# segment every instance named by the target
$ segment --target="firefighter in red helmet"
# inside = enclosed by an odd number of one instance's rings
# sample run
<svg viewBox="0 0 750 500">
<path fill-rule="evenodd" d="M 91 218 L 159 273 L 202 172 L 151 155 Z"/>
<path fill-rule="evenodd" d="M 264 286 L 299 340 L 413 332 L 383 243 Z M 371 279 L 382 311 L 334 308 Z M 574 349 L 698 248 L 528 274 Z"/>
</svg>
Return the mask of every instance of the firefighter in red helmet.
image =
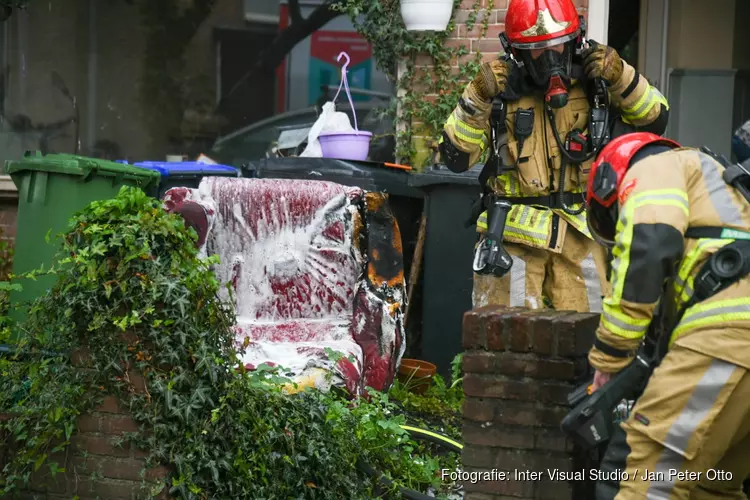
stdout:
<svg viewBox="0 0 750 500">
<path fill-rule="evenodd" d="M 570 0 L 510 0 L 505 20 L 506 31 L 500 36 L 506 53 L 502 58 L 484 63 L 475 78 L 467 85 L 456 107 L 445 124 L 440 144 L 441 159 L 454 172 L 466 171 L 488 153 L 480 178 L 484 193 L 471 219 L 480 234 L 474 261 L 473 307 L 491 304 L 543 308 L 545 296 L 556 309 L 599 312 L 606 285 L 606 252 L 594 242 L 586 226 L 583 193 L 591 163 L 598 150 L 612 137 L 627 131 L 642 130 L 660 134 L 666 129 L 668 113 L 667 100 L 611 48 L 585 40 L 583 22 Z"/>
<path fill-rule="evenodd" d="M 743 481 L 750 475 L 750 261 L 750 173 L 703 149 L 682 148 L 674 142 L 649 133 L 632 133 L 611 140 L 592 165 L 587 188 L 587 219 L 593 237 L 613 251 L 611 290 L 606 297 L 594 345 L 589 354 L 589 362 L 596 370 L 592 390 L 610 390 L 606 383 L 633 361 L 635 354 L 656 366 L 625 422 L 617 427 L 601 465 L 601 470 L 622 472 L 606 477 L 630 479 L 598 482 L 596 500 L 645 498 L 700 499 L 746 498 L 742 492 Z"/>
</svg>

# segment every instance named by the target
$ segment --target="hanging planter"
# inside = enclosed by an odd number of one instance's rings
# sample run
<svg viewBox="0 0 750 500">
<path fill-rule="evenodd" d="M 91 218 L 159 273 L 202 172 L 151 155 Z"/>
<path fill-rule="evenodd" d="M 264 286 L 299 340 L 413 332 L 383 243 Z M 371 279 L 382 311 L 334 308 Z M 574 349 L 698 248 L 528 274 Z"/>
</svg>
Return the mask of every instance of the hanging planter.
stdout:
<svg viewBox="0 0 750 500">
<path fill-rule="evenodd" d="M 400 0 L 401 14 L 408 31 L 444 31 L 447 27 L 451 18 L 453 7 L 453 0 Z"/>
</svg>

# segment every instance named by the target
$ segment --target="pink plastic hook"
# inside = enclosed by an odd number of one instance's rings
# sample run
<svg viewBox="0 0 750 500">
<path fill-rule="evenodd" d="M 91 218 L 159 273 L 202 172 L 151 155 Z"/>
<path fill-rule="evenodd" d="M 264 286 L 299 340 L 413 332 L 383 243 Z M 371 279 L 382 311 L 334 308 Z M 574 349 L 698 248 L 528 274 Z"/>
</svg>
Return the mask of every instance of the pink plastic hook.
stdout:
<svg viewBox="0 0 750 500">
<path fill-rule="evenodd" d="M 346 72 L 346 69 L 350 63 L 350 58 L 347 53 L 342 51 L 337 57 L 337 62 L 341 62 L 341 59 L 345 57 L 346 61 L 342 67 L 342 71 Z"/>
<path fill-rule="evenodd" d="M 337 62 L 341 62 L 342 57 L 346 60 L 342 67 L 341 83 L 333 100 L 335 102 L 340 92 L 342 85 L 344 86 L 347 96 L 350 105 L 352 110 L 352 114 L 354 121 L 354 125 L 355 131 L 358 131 L 358 127 L 355 108 L 354 108 L 352 99 L 348 84 L 347 76 L 347 68 L 351 61 L 349 55 L 345 52 L 342 51 L 337 57 Z"/>
</svg>

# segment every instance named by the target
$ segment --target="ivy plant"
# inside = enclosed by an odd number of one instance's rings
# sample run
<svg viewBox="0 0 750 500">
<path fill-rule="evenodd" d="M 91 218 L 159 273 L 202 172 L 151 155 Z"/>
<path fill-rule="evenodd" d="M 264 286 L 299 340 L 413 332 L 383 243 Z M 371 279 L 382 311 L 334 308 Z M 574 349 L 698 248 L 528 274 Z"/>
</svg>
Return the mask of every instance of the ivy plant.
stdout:
<svg viewBox="0 0 750 500">
<path fill-rule="evenodd" d="M 388 395 L 371 391 L 369 398 L 351 399 L 335 391 L 307 390 L 291 396 L 282 390 L 289 381 L 277 367 L 262 366 L 250 373 L 239 367 L 242 347 L 235 344 L 234 313 L 230 305 L 219 298 L 222 285 L 211 270 L 216 258 L 199 259 L 195 245 L 197 235 L 176 215 L 166 213 L 157 201 L 134 188 L 124 187 L 116 198 L 92 203 L 72 219 L 70 231 L 65 235 L 54 287 L 31 306 L 26 323 L 13 326 L 21 335 L 16 354 L 0 357 L 0 412 L 11 416 L 0 420 L 1 446 L 14 449 L 0 473 L 0 491 L 5 494 L 21 491 L 38 471 L 87 475 L 85 470 L 67 470 L 69 449 L 79 416 L 95 409 L 107 394 L 115 395 L 139 425 L 140 431 L 122 436 L 123 440 L 148 452 L 146 466 L 167 465 L 171 472 L 163 484 L 145 485 L 144 496 L 155 495 L 166 486 L 173 497 L 188 499 L 223 498 L 267 498 L 364 499 L 379 495 L 375 481 L 358 466 L 363 461 L 401 485 L 423 491 L 441 486 L 440 468 L 457 466 L 457 456 L 443 462 L 412 440 L 400 426 L 408 417 Z M 2 330 L 0 344 L 9 339 L 10 326 Z M 4 290 L 18 285 L 4 282 Z"/>
<path fill-rule="evenodd" d="M 482 61 L 482 54 L 477 51 L 472 53 L 469 39 L 463 44 L 451 44 L 447 43 L 458 27 L 454 16 L 463 1 L 453 0 L 453 16 L 446 30 L 442 32 L 408 32 L 401 16 L 399 0 L 343 0 L 331 7 L 346 13 L 351 19 L 356 29 L 372 46 L 377 67 L 395 84 L 397 96 L 389 110 L 390 115 L 394 121 L 396 133 L 396 157 L 415 163 L 418 169 L 435 162 L 438 149 L 438 142 L 445 122 L 457 103 L 466 81 L 474 77 Z M 478 32 L 476 40 L 485 38 L 488 30 L 489 15 L 480 15 L 492 11 L 495 0 L 488 0 L 488 4 L 482 8 L 482 2 L 478 0 L 473 3 L 465 24 L 465 30 Z M 423 138 L 424 146 L 419 145 L 419 138 Z"/>
</svg>

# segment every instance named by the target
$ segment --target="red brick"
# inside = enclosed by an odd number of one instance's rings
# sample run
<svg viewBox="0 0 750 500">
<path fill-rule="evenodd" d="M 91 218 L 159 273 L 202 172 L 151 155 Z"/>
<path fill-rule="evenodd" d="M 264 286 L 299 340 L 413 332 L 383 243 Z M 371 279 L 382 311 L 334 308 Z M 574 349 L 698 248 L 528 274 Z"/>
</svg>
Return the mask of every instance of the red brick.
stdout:
<svg viewBox="0 0 750 500">
<path fill-rule="evenodd" d="M 460 5 L 456 12 L 463 10 L 471 11 L 478 7 L 478 8 L 482 8 L 488 6 L 488 0 L 462 0 Z"/>
<path fill-rule="evenodd" d="M 29 490 L 39 492 L 60 493 L 62 494 L 67 493 L 67 481 L 64 472 L 58 472 L 53 476 L 49 468 L 49 463 L 53 462 L 57 462 L 59 468 L 65 468 L 64 457 L 62 461 L 58 460 L 47 460 L 38 471 L 31 474 Z"/>
<path fill-rule="evenodd" d="M 498 314 L 488 318 L 485 324 L 486 345 L 489 350 L 494 351 L 504 351 L 507 347 L 507 337 L 505 333 L 505 327 L 508 316 L 503 314 Z"/>
<path fill-rule="evenodd" d="M 575 388 L 570 385 L 551 381 L 545 381 L 540 384 L 538 390 L 538 400 L 542 403 L 547 403 L 559 405 L 567 405 L 567 395 Z"/>
<path fill-rule="evenodd" d="M 96 411 L 106 413 L 113 413 L 120 414 L 124 413 L 119 404 L 118 399 L 114 396 L 105 396 L 101 405 Z"/>
<path fill-rule="evenodd" d="M 569 413 L 570 409 L 562 406 L 557 407 L 537 408 L 536 417 L 539 425 L 549 427 L 559 428 L 561 422 L 565 416 Z"/>
<path fill-rule="evenodd" d="M 559 481 L 548 481 L 540 481 L 536 486 L 534 500 L 557 500 L 569 498 L 573 498 L 573 489 L 570 483 Z"/>
<path fill-rule="evenodd" d="M 474 69 L 469 65 L 474 62 L 483 62 L 481 54 L 474 52 L 468 52 L 457 57 L 452 57 L 451 61 L 451 65 L 454 69 L 465 72 L 462 78 L 463 78 L 468 82 L 476 75 L 476 71 L 469 72 L 470 69 Z"/>
<path fill-rule="evenodd" d="M 490 14 L 490 20 L 485 33 L 483 39 L 488 40 L 498 40 L 499 34 L 505 31 L 505 27 L 503 23 L 497 24 L 496 18 L 496 11 L 492 11 Z M 470 38 L 479 38 L 484 28 L 482 22 L 478 22 L 473 25 L 471 30 L 468 30 L 468 25 L 462 25 L 466 31 L 465 37 Z"/>
<path fill-rule="evenodd" d="M 463 402 L 462 411 L 464 418 L 475 421 L 482 422 L 492 421 L 495 416 L 495 409 L 497 405 L 492 402 L 478 398 L 466 397 Z"/>
<path fill-rule="evenodd" d="M 131 385 L 136 393 L 145 393 L 147 384 L 144 378 L 140 372 L 136 370 L 130 370 L 128 373 L 128 377 Z"/>
<path fill-rule="evenodd" d="M 100 418 L 92 415 L 85 414 L 78 417 L 77 424 L 78 432 L 83 433 L 99 433 L 101 428 L 100 423 Z"/>
<path fill-rule="evenodd" d="M 499 58 L 503 53 L 499 52 L 482 52 L 481 55 L 481 62 L 490 62 L 494 60 Z"/>
<path fill-rule="evenodd" d="M 481 24 L 485 18 L 488 18 L 488 24 L 492 25 L 496 23 L 497 15 L 495 10 L 489 11 L 486 9 L 480 9 L 477 13 L 475 19 L 476 19 L 475 24 Z M 471 10 L 459 10 L 456 11 L 453 19 L 456 24 L 460 26 L 465 25 L 475 11 Z"/>
<path fill-rule="evenodd" d="M 538 390 L 538 383 L 532 380 L 512 380 L 502 376 L 472 374 L 474 373 L 467 373 L 464 378 L 463 383 L 464 391 L 466 395 L 483 398 L 498 398 L 503 399 L 526 400 L 532 401 L 536 399 Z"/>
<path fill-rule="evenodd" d="M 490 446 L 476 445 L 464 447 L 462 454 L 462 464 L 465 466 L 470 466 L 486 468 L 490 469 L 495 467 L 496 449 Z"/>
<path fill-rule="evenodd" d="M 530 427 L 537 425 L 539 409 L 534 404 L 527 402 L 506 400 L 496 405 L 495 416 L 493 422 L 497 424 L 506 424 Z"/>
<path fill-rule="evenodd" d="M 581 356 L 586 355 L 592 344 L 595 338 L 595 332 L 599 322 L 599 315 L 592 313 L 579 313 L 562 316 L 555 322 L 555 329 L 558 339 L 559 348 L 557 353 L 561 356 Z"/>
<path fill-rule="evenodd" d="M 502 52 L 502 47 L 499 39 L 484 39 L 482 40 L 472 40 L 471 51 L 490 52 Z"/>
<path fill-rule="evenodd" d="M 71 356 L 71 363 L 75 366 L 91 366 L 91 358 L 90 351 L 86 347 L 81 347 L 72 351 Z"/>
<path fill-rule="evenodd" d="M 129 500 L 133 497 L 133 493 L 139 490 L 140 486 L 138 482 L 121 481 L 108 479 L 94 480 L 88 477 L 81 477 L 74 486 L 74 493 L 81 497 L 89 497 L 96 496 L 104 498 L 108 500 Z"/>
<path fill-rule="evenodd" d="M 511 340 L 510 335 L 514 328 L 514 323 L 519 320 L 516 318 L 522 318 L 534 313 L 519 307 L 515 307 L 496 311 L 487 319 L 486 326 L 487 346 L 489 350 L 501 351 L 509 349 Z"/>
<path fill-rule="evenodd" d="M 509 349 L 514 352 L 528 352 L 532 350 L 533 346 L 531 335 L 532 324 L 535 319 L 534 312 L 516 315 L 508 321 L 508 334 L 507 336 L 509 340 L 508 345 Z"/>
<path fill-rule="evenodd" d="M 102 419 L 102 431 L 104 434 L 115 435 L 120 435 L 124 433 L 128 433 L 137 432 L 139 428 L 136 422 L 130 416 L 108 416 Z"/>
<path fill-rule="evenodd" d="M 479 351 L 469 351 L 464 354 L 462 358 L 462 371 L 465 373 L 493 373 L 495 369 L 495 360 L 498 359 L 495 353 L 491 353 Z"/>
<path fill-rule="evenodd" d="M 573 471 L 573 458 L 567 454 L 563 453 L 550 452 L 549 451 L 538 451 L 532 451 L 524 452 L 533 464 L 532 470 L 537 470 L 541 471 L 546 470 L 553 470 L 555 469 L 568 472 Z"/>
<path fill-rule="evenodd" d="M 502 24 L 504 23 L 507 12 L 504 7 L 505 6 L 501 7 L 502 2 L 499 2 L 496 0 L 494 7 L 494 11 L 495 15 L 496 23 Z"/>
<path fill-rule="evenodd" d="M 536 436 L 533 430 L 529 428 L 519 427 L 500 426 L 493 424 L 486 425 L 468 421 L 464 421 L 462 432 L 462 438 L 465 445 L 483 445 L 497 447 L 524 449 L 534 449 Z"/>
<path fill-rule="evenodd" d="M 468 51 L 471 52 L 471 40 L 465 39 L 458 39 L 452 38 L 454 39 L 448 39 L 444 42 L 443 47 L 448 48 L 459 49 L 463 47 Z"/>
<path fill-rule="evenodd" d="M 535 448 L 541 450 L 545 450 L 563 452 L 572 452 L 574 448 L 571 440 L 559 429 L 537 429 L 535 432 Z"/>
<path fill-rule="evenodd" d="M 128 458 L 122 459 L 108 459 L 97 459 L 99 462 L 101 474 L 105 477 L 113 479 L 118 479 L 136 481 L 141 481 L 141 472 L 143 471 L 145 464 L 142 460 L 136 460 Z"/>
<path fill-rule="evenodd" d="M 494 494 L 492 499 L 501 499 L 511 497 L 515 499 L 522 498 L 533 498 L 534 483 L 529 481 L 517 481 L 513 479 L 512 472 L 510 472 L 511 478 L 507 480 L 494 480 L 471 482 L 468 481 L 464 482 L 464 488 L 467 493 L 478 492 Z M 491 473 L 487 468 L 465 467 L 466 472 L 481 472 Z"/>
<path fill-rule="evenodd" d="M 145 475 L 146 480 L 151 482 L 160 481 L 166 478 L 170 474 L 170 469 L 164 466 L 160 466 L 156 467 L 149 468 L 146 472 L 146 477 Z"/>
<path fill-rule="evenodd" d="M 494 466 L 500 469 L 507 470 L 539 471 L 544 469 L 539 467 L 540 453 L 533 450 L 509 449 L 497 449 Z"/>
<path fill-rule="evenodd" d="M 557 354 L 557 336 L 555 332 L 555 322 L 562 314 L 555 312 L 538 314 L 534 317 L 533 321 L 529 321 L 528 326 L 532 342 L 532 351 L 540 355 L 553 356 Z"/>
<path fill-rule="evenodd" d="M 486 339 L 484 329 L 484 321 L 481 313 L 481 309 L 475 309 L 464 314 L 462 327 L 463 349 L 477 349 L 486 347 Z"/>
<path fill-rule="evenodd" d="M 529 375 L 535 378 L 549 380 L 553 380 L 572 381 L 575 376 L 575 369 L 573 361 L 546 359 L 539 359 L 529 367 Z"/>
<path fill-rule="evenodd" d="M 526 355 L 507 353 L 498 353 L 493 363 L 495 373 L 512 377 L 522 377 L 536 373 L 536 365 L 538 361 L 533 355 Z"/>
<path fill-rule="evenodd" d="M 129 444 L 123 443 L 122 447 L 114 445 L 113 438 L 101 435 L 77 435 L 72 438 L 72 441 L 75 445 L 78 452 L 87 452 L 94 455 L 101 455 L 121 457 L 126 457 L 130 455 Z"/>
<path fill-rule="evenodd" d="M 433 63 L 433 59 L 430 55 L 426 54 L 418 54 L 415 58 L 414 62 L 415 66 L 431 66 Z"/>
</svg>

